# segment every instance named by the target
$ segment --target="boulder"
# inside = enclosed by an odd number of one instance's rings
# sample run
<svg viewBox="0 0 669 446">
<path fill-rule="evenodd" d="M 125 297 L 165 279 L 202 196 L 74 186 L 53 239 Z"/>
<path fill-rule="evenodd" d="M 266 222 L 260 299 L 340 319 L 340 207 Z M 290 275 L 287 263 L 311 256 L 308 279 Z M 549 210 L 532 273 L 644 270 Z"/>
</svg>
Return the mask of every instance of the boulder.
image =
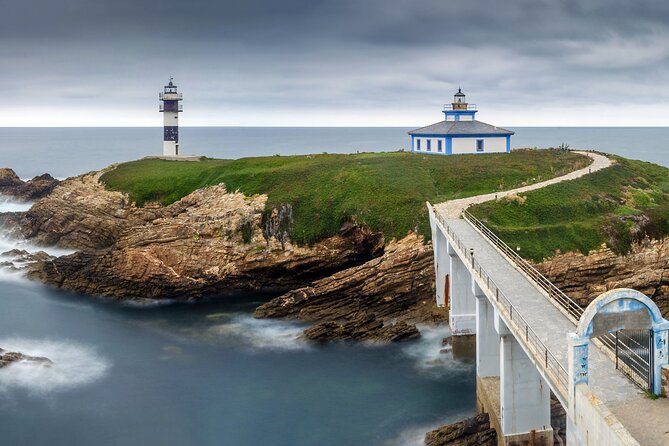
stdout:
<svg viewBox="0 0 669 446">
<path fill-rule="evenodd" d="M 26 355 L 22 353 L 18 352 L 7 352 L 0 348 L 0 368 L 6 367 L 14 363 L 24 361 L 45 366 L 50 366 L 54 363 L 49 359 L 45 357 L 38 357 Z"/>
<path fill-rule="evenodd" d="M 486 413 L 482 413 L 475 416 L 452 424 L 446 425 L 427 433 L 425 437 L 425 446 L 496 446 L 497 442 L 497 437 L 495 429 L 490 427 L 489 415 Z"/>
<path fill-rule="evenodd" d="M 19 200 L 30 201 L 45 197 L 52 192 L 59 182 L 48 174 L 37 176 L 30 180 L 25 182 L 21 180 L 18 176 L 12 169 L 4 168 L 0 168 L 0 194 L 12 197 Z"/>
</svg>

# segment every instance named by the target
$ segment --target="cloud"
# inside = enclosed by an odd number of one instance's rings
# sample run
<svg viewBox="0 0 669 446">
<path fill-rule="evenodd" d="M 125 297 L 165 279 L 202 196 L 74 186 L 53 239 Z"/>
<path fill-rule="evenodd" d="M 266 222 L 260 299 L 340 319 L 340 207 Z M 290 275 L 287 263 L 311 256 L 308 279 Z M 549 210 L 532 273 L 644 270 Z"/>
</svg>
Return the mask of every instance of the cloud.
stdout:
<svg viewBox="0 0 669 446">
<path fill-rule="evenodd" d="M 4 62 L 0 77 L 5 93 L 0 118 L 8 125 L 77 124 L 96 125 L 160 125 L 156 109 L 157 92 L 170 74 L 174 75 L 186 97 L 183 124 L 256 125 L 299 125 L 300 121 L 318 125 L 412 125 L 438 120 L 440 104 L 447 102 L 458 85 L 485 111 L 487 120 L 512 116 L 513 120 L 499 125 L 519 125 L 537 115 L 535 108 L 556 109 L 582 101 L 613 110 L 633 95 L 636 102 L 662 107 L 669 98 L 664 89 L 669 71 L 669 4 L 660 0 L 631 2 L 624 0 L 481 0 L 462 2 L 435 0 L 286 0 L 210 1 L 146 0 L 62 0 L 7 3 L 0 18 L 0 57 Z"/>
</svg>

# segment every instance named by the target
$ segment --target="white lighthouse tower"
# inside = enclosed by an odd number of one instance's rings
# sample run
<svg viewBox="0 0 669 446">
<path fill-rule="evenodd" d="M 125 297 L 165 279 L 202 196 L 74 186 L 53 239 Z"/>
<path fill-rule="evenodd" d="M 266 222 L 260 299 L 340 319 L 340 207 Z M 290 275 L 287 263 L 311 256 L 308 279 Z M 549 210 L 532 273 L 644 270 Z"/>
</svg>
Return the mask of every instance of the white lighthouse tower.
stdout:
<svg viewBox="0 0 669 446">
<path fill-rule="evenodd" d="M 179 148 L 178 121 L 179 113 L 183 111 L 181 102 L 183 98 L 181 93 L 177 93 L 177 87 L 173 82 L 173 78 L 170 78 L 169 84 L 164 87 L 164 91 L 159 93 L 160 105 L 158 110 L 164 114 L 164 119 L 163 156 L 179 156 L 180 152 Z"/>
</svg>

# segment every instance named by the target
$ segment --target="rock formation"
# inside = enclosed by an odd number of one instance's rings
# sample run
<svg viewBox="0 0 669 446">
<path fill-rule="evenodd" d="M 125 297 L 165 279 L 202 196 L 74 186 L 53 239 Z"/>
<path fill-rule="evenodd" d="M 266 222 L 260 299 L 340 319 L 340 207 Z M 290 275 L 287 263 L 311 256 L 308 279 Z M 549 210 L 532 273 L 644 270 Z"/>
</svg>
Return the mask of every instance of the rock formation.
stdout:
<svg viewBox="0 0 669 446">
<path fill-rule="evenodd" d="M 56 286 L 88 294 L 125 298 L 178 298 L 187 299 L 242 290 L 287 289 L 304 286 L 312 281 L 378 256 L 383 252 L 383 236 L 364 229 L 351 222 L 344 223 L 339 234 L 310 246 L 295 246 L 284 238 L 266 234 L 263 230 L 263 214 L 266 196 L 247 197 L 238 192 L 230 193 L 221 185 L 199 189 L 170 206 L 150 205 L 140 208 L 133 205 L 123 193 L 106 191 L 98 181 L 98 174 L 88 174 L 64 181 L 47 197 L 40 200 L 27 212 L 11 219 L 20 226 L 22 235 L 35 243 L 78 249 L 74 254 L 35 263 L 30 269 L 29 277 Z"/>
<path fill-rule="evenodd" d="M 43 197 L 49 194 L 60 182 L 47 174 L 42 175 L 25 182 L 20 179 L 12 169 L 4 168 L 0 168 L 0 194 L 10 196 L 19 200 L 26 201 L 32 201 Z"/>
<path fill-rule="evenodd" d="M 419 335 L 414 324 L 418 322 L 433 323 L 445 321 L 446 313 L 435 308 L 433 297 L 434 284 L 433 255 L 431 245 L 423 243 L 423 238 L 412 233 L 398 242 L 394 241 L 388 244 L 383 255 L 358 266 L 347 269 L 315 282 L 309 286 L 291 291 L 256 308 L 255 316 L 261 318 L 296 318 L 319 323 L 304 332 L 307 337 L 316 341 L 350 339 L 374 339 L 394 341 L 409 339 Z"/>
<path fill-rule="evenodd" d="M 7 352 L 0 348 L 0 368 L 3 368 L 17 362 L 24 361 L 42 365 L 45 366 L 50 366 L 54 363 L 49 359 L 45 357 L 39 357 L 29 356 L 19 352 Z"/>
<path fill-rule="evenodd" d="M 656 303 L 665 317 L 669 316 L 669 239 L 658 240 L 645 240 L 633 246 L 630 253 L 623 256 L 617 255 L 605 247 L 585 255 L 578 253 L 560 254 L 535 266 L 562 290 L 584 307 L 601 293 L 616 288 L 633 288 L 651 297 Z"/>
<path fill-rule="evenodd" d="M 425 437 L 425 446 L 494 446 L 498 443 L 495 429 L 491 428 L 488 413 L 482 413 L 470 418 L 452 424 L 446 425 L 427 433 Z"/>
</svg>

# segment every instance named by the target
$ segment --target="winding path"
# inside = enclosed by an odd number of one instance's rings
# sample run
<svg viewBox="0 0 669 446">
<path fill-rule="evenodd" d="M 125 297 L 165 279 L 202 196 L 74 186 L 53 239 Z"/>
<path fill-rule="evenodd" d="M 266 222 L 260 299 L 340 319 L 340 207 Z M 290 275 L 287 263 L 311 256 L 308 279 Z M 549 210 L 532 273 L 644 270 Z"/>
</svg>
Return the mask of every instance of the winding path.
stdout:
<svg viewBox="0 0 669 446">
<path fill-rule="evenodd" d="M 549 180 L 501 192 L 480 195 L 459 199 L 449 201 L 435 205 L 436 210 L 445 218 L 459 218 L 463 212 L 468 206 L 498 199 L 506 196 L 538 189 L 564 181 L 575 179 L 610 166 L 614 163 L 606 156 L 592 152 L 576 151 L 578 153 L 590 157 L 593 161 L 589 166 Z"/>
</svg>

